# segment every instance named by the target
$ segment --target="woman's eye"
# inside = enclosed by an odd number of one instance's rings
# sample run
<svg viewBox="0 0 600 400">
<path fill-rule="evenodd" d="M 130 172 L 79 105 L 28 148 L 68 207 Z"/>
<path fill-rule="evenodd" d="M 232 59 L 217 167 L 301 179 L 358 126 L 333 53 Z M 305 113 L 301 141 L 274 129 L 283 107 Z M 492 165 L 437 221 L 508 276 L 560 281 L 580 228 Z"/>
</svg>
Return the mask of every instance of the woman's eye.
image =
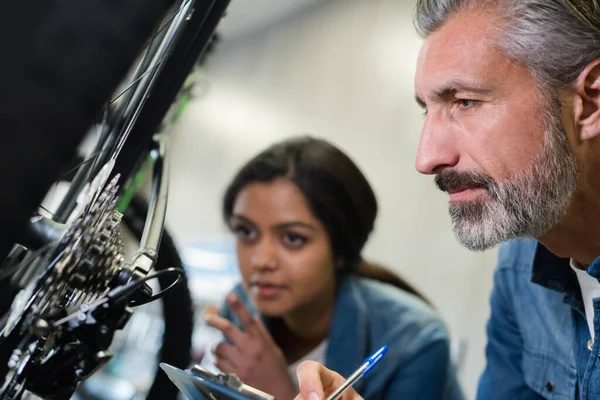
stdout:
<svg viewBox="0 0 600 400">
<path fill-rule="evenodd" d="M 290 247 L 295 248 L 299 247 L 306 243 L 306 238 L 300 235 L 294 233 L 288 232 L 290 233 L 285 233 L 283 236 L 283 240 L 286 245 Z"/>
<path fill-rule="evenodd" d="M 247 241 L 250 240 L 254 239 L 256 235 L 256 230 L 250 227 L 241 225 L 233 228 L 234 232 L 239 239 Z"/>
</svg>

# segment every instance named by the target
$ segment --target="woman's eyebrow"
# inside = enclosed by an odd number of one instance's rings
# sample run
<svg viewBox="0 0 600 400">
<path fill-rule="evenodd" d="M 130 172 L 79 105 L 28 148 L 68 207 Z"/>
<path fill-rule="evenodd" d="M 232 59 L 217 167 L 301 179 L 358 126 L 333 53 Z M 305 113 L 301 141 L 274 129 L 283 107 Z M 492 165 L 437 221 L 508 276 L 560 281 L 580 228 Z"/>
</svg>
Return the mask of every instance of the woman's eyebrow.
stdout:
<svg viewBox="0 0 600 400">
<path fill-rule="evenodd" d="M 289 221 L 291 222 L 280 223 L 282 224 L 277 224 L 277 227 L 283 229 L 297 227 L 301 227 L 316 231 L 317 229 L 314 225 L 300 221 Z"/>
<path fill-rule="evenodd" d="M 314 225 L 309 223 L 296 220 L 284 222 L 276 224 L 276 228 L 281 229 L 285 229 L 289 228 L 298 227 L 306 228 L 315 231 L 318 229 Z M 234 214 L 231 216 L 231 220 L 239 220 L 250 225 L 256 225 L 251 219 L 241 214 Z"/>
<path fill-rule="evenodd" d="M 235 219 L 240 220 L 246 223 L 251 225 L 255 225 L 255 223 L 249 218 L 243 215 L 239 214 L 232 214 L 230 221 L 235 220 Z"/>
</svg>

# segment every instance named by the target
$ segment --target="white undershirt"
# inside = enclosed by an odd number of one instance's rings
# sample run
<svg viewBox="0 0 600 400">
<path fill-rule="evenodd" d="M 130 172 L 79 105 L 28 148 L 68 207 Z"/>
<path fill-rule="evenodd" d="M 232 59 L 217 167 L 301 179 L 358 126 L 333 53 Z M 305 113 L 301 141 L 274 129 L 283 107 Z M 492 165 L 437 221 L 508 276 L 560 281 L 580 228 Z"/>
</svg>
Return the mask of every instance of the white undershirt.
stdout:
<svg viewBox="0 0 600 400">
<path fill-rule="evenodd" d="M 571 266 L 577 276 L 581 290 L 587 322 L 590 333 L 590 337 L 595 341 L 594 332 L 594 312 L 593 299 L 600 297 L 600 282 L 595 278 L 590 275 L 583 269 L 577 268 L 578 264 L 575 260 L 571 259 Z"/>
<path fill-rule="evenodd" d="M 298 382 L 296 372 L 298 366 L 304 361 L 315 361 L 321 364 L 325 365 L 327 348 L 328 346 L 328 339 L 325 339 L 316 347 L 302 358 L 288 366 L 288 373 L 297 389 L 298 387 Z"/>
</svg>

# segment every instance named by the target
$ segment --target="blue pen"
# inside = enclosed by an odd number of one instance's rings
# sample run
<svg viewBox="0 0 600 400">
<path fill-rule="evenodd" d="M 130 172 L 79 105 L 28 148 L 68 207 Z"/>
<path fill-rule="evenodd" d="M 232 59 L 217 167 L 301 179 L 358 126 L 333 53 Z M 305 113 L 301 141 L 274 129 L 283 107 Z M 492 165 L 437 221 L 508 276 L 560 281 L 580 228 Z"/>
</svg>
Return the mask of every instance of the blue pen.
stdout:
<svg viewBox="0 0 600 400">
<path fill-rule="evenodd" d="M 368 373 L 383 357 L 387 353 L 388 347 L 384 346 L 377 351 L 365 360 L 363 364 L 348 378 L 346 380 L 338 389 L 327 398 L 327 400 L 336 400 L 340 398 L 346 390 L 354 385 L 357 381 Z"/>
</svg>

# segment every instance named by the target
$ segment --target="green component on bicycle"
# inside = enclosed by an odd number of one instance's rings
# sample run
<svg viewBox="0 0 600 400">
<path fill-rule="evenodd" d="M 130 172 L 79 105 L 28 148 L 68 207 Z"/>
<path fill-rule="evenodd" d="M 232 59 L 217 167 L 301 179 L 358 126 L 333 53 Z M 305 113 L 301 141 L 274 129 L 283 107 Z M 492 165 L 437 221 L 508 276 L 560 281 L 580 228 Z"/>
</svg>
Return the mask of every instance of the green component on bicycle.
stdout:
<svg viewBox="0 0 600 400">
<path fill-rule="evenodd" d="M 124 213 L 128 207 L 137 190 L 143 182 L 147 174 L 149 166 L 152 165 L 153 161 L 151 154 L 148 154 L 147 159 L 142 165 L 131 180 L 125 185 L 121 198 L 117 207 L 118 212 Z"/>
<path fill-rule="evenodd" d="M 179 120 L 179 119 L 185 110 L 186 110 L 190 103 L 192 98 L 191 96 L 185 96 L 180 102 L 180 103 L 175 113 L 175 115 L 173 119 L 173 123 Z"/>
</svg>

